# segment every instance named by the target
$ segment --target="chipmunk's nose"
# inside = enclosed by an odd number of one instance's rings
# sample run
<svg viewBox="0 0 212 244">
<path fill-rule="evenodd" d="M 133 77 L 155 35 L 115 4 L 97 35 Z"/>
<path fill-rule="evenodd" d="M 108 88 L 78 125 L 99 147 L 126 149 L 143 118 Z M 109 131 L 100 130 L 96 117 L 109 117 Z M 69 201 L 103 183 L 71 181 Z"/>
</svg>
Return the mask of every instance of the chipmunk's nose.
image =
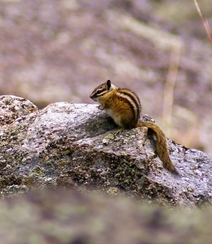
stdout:
<svg viewBox="0 0 212 244">
<path fill-rule="evenodd" d="M 89 97 L 93 100 L 94 100 L 94 94 L 92 92 L 92 95 L 91 93 Z"/>
</svg>

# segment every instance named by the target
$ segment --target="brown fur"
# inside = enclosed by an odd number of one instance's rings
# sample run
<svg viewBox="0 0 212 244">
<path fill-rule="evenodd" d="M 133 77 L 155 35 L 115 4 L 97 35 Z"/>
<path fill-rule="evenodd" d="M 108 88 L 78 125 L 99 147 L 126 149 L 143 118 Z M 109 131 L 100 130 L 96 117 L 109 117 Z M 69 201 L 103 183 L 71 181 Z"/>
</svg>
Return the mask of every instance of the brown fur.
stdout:
<svg viewBox="0 0 212 244">
<path fill-rule="evenodd" d="M 152 130 L 155 134 L 157 139 L 156 148 L 156 152 L 162 162 L 164 167 L 174 174 L 178 175 L 179 174 L 176 169 L 171 160 L 169 156 L 169 153 L 166 141 L 166 139 L 165 135 L 161 129 L 155 123 L 148 121 L 143 122 L 139 121 L 137 125 L 137 127 L 142 127 L 144 126 Z"/>
</svg>

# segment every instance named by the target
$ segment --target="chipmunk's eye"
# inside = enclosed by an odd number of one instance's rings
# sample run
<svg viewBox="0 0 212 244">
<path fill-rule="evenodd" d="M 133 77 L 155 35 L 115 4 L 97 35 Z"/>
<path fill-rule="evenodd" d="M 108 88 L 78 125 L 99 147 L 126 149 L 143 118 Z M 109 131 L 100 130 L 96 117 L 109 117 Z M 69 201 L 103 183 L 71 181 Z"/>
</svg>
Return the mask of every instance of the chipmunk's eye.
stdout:
<svg viewBox="0 0 212 244">
<path fill-rule="evenodd" d="M 98 91 L 95 93 L 100 94 L 102 93 L 102 90 L 96 90 Z"/>
</svg>

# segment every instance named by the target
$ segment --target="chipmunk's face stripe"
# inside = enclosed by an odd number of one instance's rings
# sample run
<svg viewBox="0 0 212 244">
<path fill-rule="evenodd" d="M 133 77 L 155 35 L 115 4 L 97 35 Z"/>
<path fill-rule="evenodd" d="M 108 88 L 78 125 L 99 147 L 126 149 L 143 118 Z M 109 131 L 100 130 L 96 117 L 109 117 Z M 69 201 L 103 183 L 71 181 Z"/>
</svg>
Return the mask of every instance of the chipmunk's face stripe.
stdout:
<svg viewBox="0 0 212 244">
<path fill-rule="evenodd" d="M 98 89 L 95 94 L 98 96 L 100 96 L 104 93 L 107 92 L 103 89 Z"/>
<path fill-rule="evenodd" d="M 94 90 L 91 94 L 90 97 L 91 99 L 95 100 L 95 98 L 102 95 L 102 94 L 105 90 L 105 84 L 103 84 L 99 86 L 95 89 Z"/>
<path fill-rule="evenodd" d="M 111 84 L 111 83 L 109 79 L 107 82 L 100 85 L 95 89 L 94 90 L 91 94 L 90 97 L 92 99 L 95 101 L 98 99 L 96 98 L 103 96 L 112 90 L 117 88 L 115 85 Z"/>
</svg>

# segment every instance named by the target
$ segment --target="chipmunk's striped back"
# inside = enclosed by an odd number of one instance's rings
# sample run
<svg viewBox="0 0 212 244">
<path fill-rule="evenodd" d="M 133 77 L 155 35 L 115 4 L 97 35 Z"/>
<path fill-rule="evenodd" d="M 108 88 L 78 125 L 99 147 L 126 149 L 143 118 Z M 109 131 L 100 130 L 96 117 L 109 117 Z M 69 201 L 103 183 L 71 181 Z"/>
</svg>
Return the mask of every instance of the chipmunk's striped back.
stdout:
<svg viewBox="0 0 212 244">
<path fill-rule="evenodd" d="M 120 99 L 126 102 L 133 111 L 134 115 L 134 120 L 137 121 L 139 120 L 141 111 L 141 106 L 140 101 L 137 95 L 130 90 L 125 88 L 120 88 L 122 89 L 118 89 L 116 94 L 120 97 Z"/>
</svg>

